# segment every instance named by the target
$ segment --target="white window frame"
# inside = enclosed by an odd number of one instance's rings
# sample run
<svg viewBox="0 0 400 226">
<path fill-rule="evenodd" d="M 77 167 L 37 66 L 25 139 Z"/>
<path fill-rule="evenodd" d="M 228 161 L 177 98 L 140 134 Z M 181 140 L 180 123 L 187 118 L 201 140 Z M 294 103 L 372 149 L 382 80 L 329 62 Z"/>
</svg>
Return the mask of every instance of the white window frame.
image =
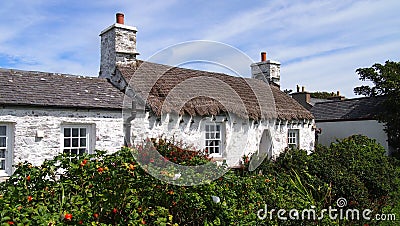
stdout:
<svg viewBox="0 0 400 226">
<path fill-rule="evenodd" d="M 212 157 L 222 157 L 223 155 L 224 150 L 225 134 L 225 127 L 223 123 L 221 122 L 206 122 L 204 126 L 204 149 L 207 149 L 207 153 Z M 211 141 L 212 143 L 214 141 L 218 141 L 219 145 L 210 145 Z M 216 147 L 220 151 L 216 152 L 215 151 Z M 218 126 L 219 127 L 219 131 L 217 131 Z M 212 131 L 211 128 L 215 128 Z"/>
<path fill-rule="evenodd" d="M 5 151 L 5 158 L 2 158 L 2 160 L 5 160 L 5 169 L 1 170 L 0 171 L 0 177 L 3 176 L 9 176 L 12 174 L 13 166 L 13 153 L 14 129 L 12 124 L 10 123 L 1 123 L 0 121 L 0 126 L 5 126 L 6 128 L 6 133 L 4 137 L 4 135 L 0 135 L 1 138 L 6 138 L 6 145 L 5 149 L 3 148 Z"/>
<path fill-rule="evenodd" d="M 294 147 L 299 148 L 299 129 L 289 129 L 288 132 L 287 137 L 288 135 L 287 144 L 288 142 L 288 147 L 290 148 L 294 146 Z"/>
<path fill-rule="evenodd" d="M 92 153 L 95 145 L 94 134 L 95 128 L 94 130 L 94 125 L 90 124 L 63 124 L 61 127 L 61 153 L 63 153 L 67 150 L 70 149 L 69 153 L 72 153 L 72 149 L 77 149 L 77 155 L 80 155 L 79 149 L 81 149 L 85 148 L 84 154 L 85 153 Z M 78 129 L 78 136 L 74 136 L 72 133 L 72 129 Z M 73 140 L 71 139 L 78 139 L 78 146 L 73 147 Z M 70 136 L 65 137 L 65 129 L 70 129 Z M 81 139 L 86 139 L 86 146 L 81 146 Z M 64 140 L 69 139 L 70 139 L 70 142 L 69 146 L 65 146 Z M 81 128 L 86 130 L 86 132 L 85 136 L 82 136 L 81 132 Z"/>
</svg>

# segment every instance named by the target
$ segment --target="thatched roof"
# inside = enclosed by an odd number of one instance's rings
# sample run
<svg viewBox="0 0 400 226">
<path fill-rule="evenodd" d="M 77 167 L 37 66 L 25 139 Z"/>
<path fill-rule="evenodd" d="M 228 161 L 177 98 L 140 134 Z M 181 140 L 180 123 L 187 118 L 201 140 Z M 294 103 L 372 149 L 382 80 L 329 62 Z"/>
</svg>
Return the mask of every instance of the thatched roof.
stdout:
<svg viewBox="0 0 400 226">
<path fill-rule="evenodd" d="M 154 112 L 158 115 L 162 113 L 173 112 L 184 114 L 205 116 L 216 115 L 223 113 L 233 113 L 243 118 L 260 119 L 271 119 L 278 118 L 284 120 L 314 119 L 312 114 L 293 99 L 284 93 L 277 86 L 265 84 L 262 80 L 237 77 L 224 74 L 176 67 L 140 61 L 138 61 L 136 66 L 119 66 L 117 72 L 121 74 L 135 92 L 144 99 Z"/>
</svg>

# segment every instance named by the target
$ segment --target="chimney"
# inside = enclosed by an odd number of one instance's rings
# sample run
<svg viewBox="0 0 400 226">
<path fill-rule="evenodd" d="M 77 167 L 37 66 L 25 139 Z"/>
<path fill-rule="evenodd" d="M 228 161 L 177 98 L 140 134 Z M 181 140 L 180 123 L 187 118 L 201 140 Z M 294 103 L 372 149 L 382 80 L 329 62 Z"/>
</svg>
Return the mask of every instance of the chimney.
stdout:
<svg viewBox="0 0 400 226">
<path fill-rule="evenodd" d="M 262 80 L 265 82 L 271 84 L 271 83 L 276 85 L 280 88 L 280 63 L 276 61 L 269 60 L 268 61 L 266 56 L 267 56 L 266 52 L 261 52 L 261 60 L 260 62 L 251 64 L 252 79 L 253 78 Z"/>
<path fill-rule="evenodd" d="M 101 41 L 101 57 L 99 77 L 104 78 L 112 79 L 112 76 L 115 70 L 116 66 L 121 65 L 136 65 L 136 56 L 140 54 L 136 51 L 136 34 L 137 30 L 136 27 L 129 26 L 124 24 L 124 13 L 117 13 L 116 16 L 116 23 L 115 23 L 104 30 L 100 33 Z"/>
<path fill-rule="evenodd" d="M 296 93 L 293 93 L 292 92 L 291 97 L 308 110 L 310 110 L 312 107 L 311 101 L 311 97 L 310 93 L 305 91 L 305 87 L 303 85 L 301 88 L 301 93 L 300 90 L 300 86 L 298 85 L 296 85 Z"/>
<path fill-rule="evenodd" d="M 266 52 L 261 52 L 261 61 L 264 62 L 266 61 Z"/>
<path fill-rule="evenodd" d="M 122 13 L 117 13 L 116 16 L 116 22 L 119 24 L 124 24 L 124 14 Z"/>
</svg>

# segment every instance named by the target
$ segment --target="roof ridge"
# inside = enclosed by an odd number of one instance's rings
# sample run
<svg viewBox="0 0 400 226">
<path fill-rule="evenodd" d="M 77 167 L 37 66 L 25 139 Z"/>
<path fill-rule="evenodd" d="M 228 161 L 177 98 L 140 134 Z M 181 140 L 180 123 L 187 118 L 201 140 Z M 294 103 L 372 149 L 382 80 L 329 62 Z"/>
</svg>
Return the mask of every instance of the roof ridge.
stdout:
<svg viewBox="0 0 400 226">
<path fill-rule="evenodd" d="M 19 72 L 25 73 L 29 73 L 30 75 L 45 76 L 59 76 L 71 78 L 71 77 L 74 78 L 92 79 L 108 81 L 106 79 L 93 76 L 81 75 L 75 74 L 71 74 L 52 72 L 39 71 L 31 70 L 25 70 L 9 68 L 0 68 L 0 72 L 8 72 L 14 75 L 15 74 Z M 24 76 L 26 75 L 24 74 L 19 74 Z"/>
<path fill-rule="evenodd" d="M 354 98 L 350 98 L 342 100 L 332 100 L 324 99 L 328 101 L 323 101 L 315 103 L 315 105 L 320 104 L 324 104 L 338 102 L 347 102 L 357 100 L 359 100 L 373 98 L 382 98 L 386 96 L 384 95 L 380 96 L 369 96 L 369 97 L 367 96 Z M 317 99 L 321 99 L 319 98 L 314 98 Z"/>
</svg>

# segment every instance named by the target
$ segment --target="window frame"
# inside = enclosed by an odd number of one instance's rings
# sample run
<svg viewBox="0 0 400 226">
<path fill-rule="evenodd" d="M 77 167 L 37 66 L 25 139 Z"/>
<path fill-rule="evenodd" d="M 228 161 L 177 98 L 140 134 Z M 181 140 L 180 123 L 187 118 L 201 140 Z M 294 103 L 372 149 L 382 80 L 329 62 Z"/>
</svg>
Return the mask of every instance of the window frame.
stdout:
<svg viewBox="0 0 400 226">
<path fill-rule="evenodd" d="M 4 161 L 5 159 L 5 168 L 4 170 L 0 170 L 0 177 L 3 176 L 8 176 L 12 175 L 13 171 L 13 157 L 14 133 L 14 127 L 12 123 L 0 122 L 0 126 L 5 126 L 6 128 L 6 135 L 0 136 L 6 138 L 5 156 Z"/>
<path fill-rule="evenodd" d="M 224 150 L 225 134 L 225 128 L 224 123 L 211 121 L 212 122 L 206 122 L 204 125 L 204 132 L 203 136 L 204 142 L 203 141 L 204 146 L 204 150 L 206 150 L 207 148 L 207 153 L 212 157 L 223 157 Z M 212 134 L 213 131 L 216 131 L 217 126 L 219 126 L 219 138 L 207 138 L 207 134 Z M 208 145 L 207 146 L 207 141 L 219 141 L 219 145 L 218 146 L 212 145 L 214 146 Z M 212 147 L 218 147 L 219 151 L 218 153 L 210 153 L 210 148 Z M 210 128 L 210 126 L 215 126 L 215 130 L 211 131 L 207 131 L 207 128 Z"/>
<path fill-rule="evenodd" d="M 289 148 L 293 148 L 294 147 L 299 148 L 300 144 L 299 133 L 300 135 L 299 129 L 288 129 L 287 138 L 287 145 Z M 296 136 L 290 136 L 290 134 L 294 134 Z M 291 142 L 292 139 L 294 139 L 294 142 Z"/>
<path fill-rule="evenodd" d="M 80 140 L 80 139 L 85 138 L 86 138 L 86 149 L 84 153 L 90 154 L 93 153 L 94 148 L 95 146 L 95 142 L 94 138 L 95 138 L 94 132 L 95 130 L 94 125 L 90 124 L 64 124 L 62 125 L 61 125 L 60 146 L 61 154 L 62 152 L 63 154 L 66 149 L 70 149 L 69 153 L 71 154 L 71 149 L 77 149 L 78 153 L 77 152 L 77 156 L 79 156 L 79 149 L 81 149 Z M 70 147 L 65 147 L 64 139 L 69 138 L 71 139 Z M 78 139 L 78 147 L 72 147 L 72 138 Z M 65 129 L 71 129 L 71 133 L 70 136 L 65 137 Z M 72 131 L 72 129 L 78 129 L 78 136 L 73 136 Z M 80 131 L 81 133 L 81 129 L 86 129 L 86 135 L 85 137 L 81 136 Z"/>
</svg>

